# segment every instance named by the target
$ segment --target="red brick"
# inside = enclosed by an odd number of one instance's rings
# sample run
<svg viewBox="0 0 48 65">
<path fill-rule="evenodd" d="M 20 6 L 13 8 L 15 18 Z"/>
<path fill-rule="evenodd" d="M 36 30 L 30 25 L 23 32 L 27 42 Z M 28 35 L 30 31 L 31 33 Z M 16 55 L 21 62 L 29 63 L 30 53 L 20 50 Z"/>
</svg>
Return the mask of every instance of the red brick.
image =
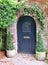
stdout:
<svg viewBox="0 0 48 65">
<path fill-rule="evenodd" d="M 48 16 L 48 8 L 44 8 L 46 9 L 44 10 L 46 15 Z"/>
<path fill-rule="evenodd" d="M 3 51 L 1 52 L 0 50 L 0 58 L 3 58 L 5 56 L 5 52 Z"/>
<path fill-rule="evenodd" d="M 46 3 L 47 0 L 27 0 L 30 2 L 35 2 Z"/>
<path fill-rule="evenodd" d="M 37 2 L 39 0 L 29 0 L 29 2 Z"/>
</svg>

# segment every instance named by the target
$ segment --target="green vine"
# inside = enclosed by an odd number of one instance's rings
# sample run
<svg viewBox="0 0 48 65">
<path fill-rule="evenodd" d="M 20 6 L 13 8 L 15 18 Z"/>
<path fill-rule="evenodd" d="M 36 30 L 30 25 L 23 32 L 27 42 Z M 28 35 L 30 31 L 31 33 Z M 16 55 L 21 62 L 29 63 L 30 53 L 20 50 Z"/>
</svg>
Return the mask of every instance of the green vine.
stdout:
<svg viewBox="0 0 48 65">
<path fill-rule="evenodd" d="M 36 47 L 36 51 L 41 52 L 45 52 L 46 50 L 44 47 L 44 45 L 41 34 L 41 31 L 39 29 L 38 33 L 38 37 L 36 38 L 38 38 Z"/>
<path fill-rule="evenodd" d="M 16 15 L 15 16 L 16 12 L 16 3 L 12 0 L 0 0 L 0 28 L 4 28 L 8 27 L 15 21 Z"/>
<path fill-rule="evenodd" d="M 24 16 L 27 15 L 31 14 L 32 16 L 33 12 L 35 14 L 37 18 L 40 23 L 41 27 L 41 28 L 39 29 L 43 31 L 45 26 L 45 19 L 43 13 L 43 11 L 37 6 L 39 5 L 34 4 L 33 6 L 32 3 L 29 7 L 26 2 L 27 1 L 23 1 L 23 0 L 19 2 L 17 2 L 17 3 L 12 0 L 0 0 L 0 28 L 6 28 L 10 26 L 15 20 L 16 16 L 19 12 L 20 10 L 23 11 Z M 40 38 L 41 38 L 41 37 L 40 36 Z"/>
<path fill-rule="evenodd" d="M 17 9 L 23 11 L 24 16 L 28 15 L 31 14 L 29 15 L 35 14 L 41 26 L 41 27 L 38 32 L 37 36 L 39 37 L 37 37 L 38 41 L 37 39 L 36 51 L 42 52 L 46 51 L 44 47 L 44 46 L 41 34 L 42 32 L 43 30 L 44 32 L 45 24 L 45 19 L 43 13 L 44 12 L 40 9 L 41 8 L 37 6 L 39 5 L 33 4 L 35 5 L 28 6 L 26 2 L 24 1 L 22 1 L 17 4 L 17 5 L 19 9 Z M 20 7 L 18 5 L 19 3 Z"/>
<path fill-rule="evenodd" d="M 26 2 L 27 1 L 21 1 L 17 3 L 16 6 L 16 11 L 17 9 L 16 13 L 18 13 L 19 10 L 23 11 L 23 14 L 26 15 L 31 14 L 32 16 L 33 13 L 37 15 L 36 16 L 41 25 L 41 30 L 44 30 L 45 24 L 45 19 L 43 13 L 43 12 L 40 7 L 39 8 L 37 4 L 31 4 L 29 7 Z"/>
<path fill-rule="evenodd" d="M 26 2 L 22 1 L 20 2 L 19 3 L 20 6 L 21 4 L 20 9 L 18 6 L 19 10 L 23 11 L 24 16 L 28 15 L 31 14 L 29 15 L 35 14 L 41 26 L 41 27 L 38 32 L 37 34 L 38 38 L 37 36 L 38 41 L 37 39 L 36 51 L 41 52 L 42 52 L 46 51 L 44 47 L 44 46 L 41 33 L 44 31 L 45 25 L 45 19 L 43 13 L 43 11 L 38 7 L 39 6 L 35 4 L 30 6 L 27 5 Z"/>
<path fill-rule="evenodd" d="M 33 4 L 35 5 L 28 6 L 26 3 L 26 1 L 21 1 L 17 3 L 16 3 L 12 0 L 0 0 L 0 28 L 3 27 L 1 28 L 9 27 L 15 20 L 17 13 L 18 15 L 19 10 L 20 10 L 24 11 L 24 15 L 32 14 L 35 13 L 37 17 L 39 22 L 40 22 L 41 26 L 42 31 L 43 30 L 45 26 L 45 22 L 42 10 L 37 6 L 39 5 Z"/>
</svg>

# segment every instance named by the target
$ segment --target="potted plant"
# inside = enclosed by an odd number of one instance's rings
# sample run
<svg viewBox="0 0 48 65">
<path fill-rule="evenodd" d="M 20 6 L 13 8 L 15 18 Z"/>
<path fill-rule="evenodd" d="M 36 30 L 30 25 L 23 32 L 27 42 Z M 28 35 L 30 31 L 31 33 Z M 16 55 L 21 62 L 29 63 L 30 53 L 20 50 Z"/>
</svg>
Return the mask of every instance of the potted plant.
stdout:
<svg viewBox="0 0 48 65">
<path fill-rule="evenodd" d="M 36 58 L 39 60 L 45 60 L 46 56 L 46 51 L 44 47 L 41 35 L 41 31 L 39 31 L 38 34 L 38 38 L 36 48 Z"/>
<path fill-rule="evenodd" d="M 47 40 L 47 45 L 46 54 L 46 58 L 48 61 L 48 32 L 44 34 L 46 35 L 45 36 Z"/>
<path fill-rule="evenodd" d="M 7 35 L 7 41 L 6 52 L 7 57 L 14 57 L 15 55 L 15 50 L 12 40 L 12 34 L 9 32 Z"/>
</svg>

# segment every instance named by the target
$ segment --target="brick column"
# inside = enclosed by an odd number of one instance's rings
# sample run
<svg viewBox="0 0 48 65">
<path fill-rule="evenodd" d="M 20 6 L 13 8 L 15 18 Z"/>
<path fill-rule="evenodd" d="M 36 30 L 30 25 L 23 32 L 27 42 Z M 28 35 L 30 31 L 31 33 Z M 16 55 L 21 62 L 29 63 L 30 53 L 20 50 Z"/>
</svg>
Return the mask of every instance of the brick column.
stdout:
<svg viewBox="0 0 48 65">
<path fill-rule="evenodd" d="M 13 36 L 13 43 L 16 50 L 16 54 L 17 52 L 17 19 L 9 29 L 8 31 L 10 31 Z"/>
</svg>

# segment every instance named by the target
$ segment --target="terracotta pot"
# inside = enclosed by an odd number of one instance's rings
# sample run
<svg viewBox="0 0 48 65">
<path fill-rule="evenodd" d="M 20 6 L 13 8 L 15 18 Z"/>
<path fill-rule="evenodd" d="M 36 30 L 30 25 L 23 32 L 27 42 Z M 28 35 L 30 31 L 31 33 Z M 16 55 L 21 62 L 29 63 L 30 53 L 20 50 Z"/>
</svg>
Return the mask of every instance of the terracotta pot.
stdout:
<svg viewBox="0 0 48 65">
<path fill-rule="evenodd" d="M 39 60 L 45 60 L 46 58 L 46 52 L 36 52 L 36 58 Z"/>
<path fill-rule="evenodd" d="M 15 56 L 16 55 L 15 50 L 6 50 L 6 54 L 8 58 L 9 57 L 10 58 Z"/>
</svg>

